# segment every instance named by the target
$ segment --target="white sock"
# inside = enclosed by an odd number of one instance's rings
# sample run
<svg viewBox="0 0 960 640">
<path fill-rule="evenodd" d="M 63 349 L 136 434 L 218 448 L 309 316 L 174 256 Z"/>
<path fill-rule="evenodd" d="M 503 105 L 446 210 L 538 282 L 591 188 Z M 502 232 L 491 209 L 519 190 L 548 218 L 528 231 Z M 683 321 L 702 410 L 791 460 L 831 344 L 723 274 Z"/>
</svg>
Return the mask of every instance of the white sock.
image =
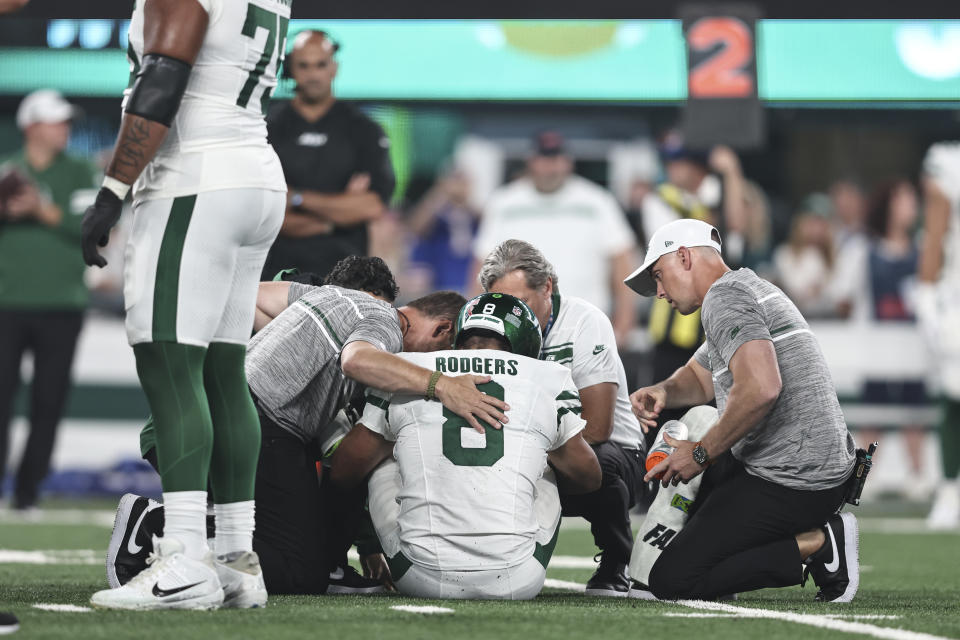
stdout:
<svg viewBox="0 0 960 640">
<path fill-rule="evenodd" d="M 234 552 L 252 551 L 253 535 L 255 524 L 255 509 L 253 500 L 214 505 L 216 530 L 215 535 L 215 551 L 218 556 Z"/>
<path fill-rule="evenodd" d="M 176 539 L 184 545 L 184 553 L 189 557 L 196 559 L 202 559 L 209 550 L 206 541 L 206 525 L 207 491 L 179 491 L 177 492 L 164 492 L 163 496 L 164 512 L 164 536 Z"/>
</svg>

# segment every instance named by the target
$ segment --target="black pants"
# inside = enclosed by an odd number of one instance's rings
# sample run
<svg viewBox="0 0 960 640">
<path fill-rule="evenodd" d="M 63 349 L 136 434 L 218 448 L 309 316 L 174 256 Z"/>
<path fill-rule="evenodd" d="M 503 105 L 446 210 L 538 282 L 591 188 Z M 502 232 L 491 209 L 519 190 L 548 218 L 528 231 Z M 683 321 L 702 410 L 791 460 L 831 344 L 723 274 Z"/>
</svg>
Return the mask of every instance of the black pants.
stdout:
<svg viewBox="0 0 960 640">
<path fill-rule="evenodd" d="M 823 524 L 843 502 L 846 482 L 835 488 L 816 491 L 796 490 L 767 481 L 747 473 L 742 464 L 728 452 L 706 471 L 695 506 L 687 523 L 662 553 L 650 572 L 650 588 L 658 598 L 715 599 L 720 596 L 763 588 L 797 585 L 801 583 L 801 560 L 795 536 Z"/>
<path fill-rule="evenodd" d="M 323 523 L 323 501 L 316 465 L 317 456 L 315 451 L 292 434 L 261 414 L 262 443 L 255 484 L 256 514 L 255 518 L 254 549 L 259 555 L 267 589 L 273 594 L 318 594 L 326 591 L 329 573 L 325 552 L 326 532 Z"/>
<path fill-rule="evenodd" d="M 642 453 L 638 450 L 625 449 L 609 441 L 591 446 L 596 454 L 602 470 L 602 487 L 593 493 L 578 495 L 560 494 L 563 516 L 581 516 L 591 523 L 591 530 L 596 544 L 603 554 L 604 563 L 629 564 L 633 541 L 629 510 L 641 496 L 644 490 Z"/>
<path fill-rule="evenodd" d="M 350 490 L 342 490 L 329 482 L 329 467 L 323 467 L 323 483 L 319 481 L 316 463 L 320 456 L 316 447 L 306 444 L 259 412 L 261 429 L 261 447 L 255 483 L 255 517 L 254 548 L 260 559 L 266 585 L 271 594 L 318 594 L 326 591 L 329 574 L 334 567 L 347 565 L 347 553 L 362 526 L 365 517 L 366 485 Z M 158 471 L 155 449 L 150 449 L 143 457 Z M 214 522 L 208 517 L 208 538 L 215 535 Z"/>
<path fill-rule="evenodd" d="M 15 395 L 20 383 L 20 368 L 24 353 L 29 350 L 34 357 L 34 370 L 30 398 L 30 430 L 26 446 L 17 471 L 14 495 L 14 507 L 22 508 L 31 506 L 37 502 L 39 486 L 48 473 L 57 427 L 64 411 L 71 380 L 71 370 L 78 338 L 83 322 L 83 312 L 78 310 L 60 311 L 0 310 L 0 486 L 5 475 L 9 441 L 9 428 Z"/>
</svg>

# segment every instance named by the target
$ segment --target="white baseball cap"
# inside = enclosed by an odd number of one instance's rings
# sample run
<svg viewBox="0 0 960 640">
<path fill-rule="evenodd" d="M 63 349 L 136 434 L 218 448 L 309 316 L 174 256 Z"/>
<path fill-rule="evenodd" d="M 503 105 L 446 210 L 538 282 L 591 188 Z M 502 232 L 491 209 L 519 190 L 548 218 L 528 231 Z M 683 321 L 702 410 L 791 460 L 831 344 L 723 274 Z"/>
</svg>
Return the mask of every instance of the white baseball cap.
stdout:
<svg viewBox="0 0 960 640">
<path fill-rule="evenodd" d="M 50 89 L 43 89 L 32 92 L 23 99 L 18 108 L 16 116 L 17 127 L 22 130 L 35 123 L 54 123 L 67 121 L 79 115 L 79 110 L 64 99 L 60 92 Z"/>
<path fill-rule="evenodd" d="M 721 244 L 712 238 L 714 233 L 718 239 L 720 235 L 712 225 L 696 219 L 679 219 L 660 227 L 650 239 L 643 265 L 624 280 L 624 283 L 639 294 L 647 297 L 656 295 L 657 285 L 649 270 L 657 260 L 665 255 L 676 251 L 681 247 L 697 247 L 702 246 L 711 247 L 721 252 Z"/>
</svg>

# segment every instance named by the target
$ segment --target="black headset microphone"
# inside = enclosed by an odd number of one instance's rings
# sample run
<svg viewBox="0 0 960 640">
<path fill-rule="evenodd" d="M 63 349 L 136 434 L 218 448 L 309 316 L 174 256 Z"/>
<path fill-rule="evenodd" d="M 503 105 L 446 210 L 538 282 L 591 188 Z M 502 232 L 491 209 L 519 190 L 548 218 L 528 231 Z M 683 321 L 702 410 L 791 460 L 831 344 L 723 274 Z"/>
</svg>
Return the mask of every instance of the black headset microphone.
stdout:
<svg viewBox="0 0 960 640">
<path fill-rule="evenodd" d="M 308 35 L 321 37 L 331 44 L 333 54 L 336 54 L 340 48 L 340 44 L 331 37 L 329 33 L 323 30 L 315 29 L 304 29 L 296 33 L 293 38 L 294 45 L 288 53 L 284 56 L 281 67 L 280 78 L 293 80 L 293 73 L 290 61 L 294 51 L 297 39 L 303 36 L 304 38 Z M 293 91 L 299 90 L 295 83 Z"/>
</svg>

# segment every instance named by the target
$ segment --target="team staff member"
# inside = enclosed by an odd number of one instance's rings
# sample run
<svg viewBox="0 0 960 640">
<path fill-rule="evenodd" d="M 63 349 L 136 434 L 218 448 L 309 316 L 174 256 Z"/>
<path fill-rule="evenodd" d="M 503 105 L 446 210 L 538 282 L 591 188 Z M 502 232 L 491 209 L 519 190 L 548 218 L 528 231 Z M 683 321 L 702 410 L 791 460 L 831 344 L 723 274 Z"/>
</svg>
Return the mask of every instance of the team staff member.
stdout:
<svg viewBox="0 0 960 640">
<path fill-rule="evenodd" d="M 564 515 L 582 516 L 590 522 L 594 539 L 602 554 L 600 565 L 587 585 L 587 595 L 626 597 L 630 586 L 627 570 L 633 542 L 629 511 L 645 489 L 642 480 L 645 442 L 639 425 L 631 410 L 625 372 L 619 356 L 611 322 L 600 309 L 583 299 L 559 294 L 558 278 L 553 266 L 536 247 L 520 240 L 510 239 L 497 246 L 485 259 L 480 268 L 479 280 L 483 290 L 510 294 L 526 302 L 536 315 L 544 334 L 541 359 L 559 363 L 571 370 L 573 381 L 579 392 L 586 427 L 583 433 L 585 439 L 593 448 L 604 472 L 601 489 L 583 496 L 561 492 Z"/>
<path fill-rule="evenodd" d="M 99 173 L 91 163 L 65 154 L 74 108 L 54 90 L 39 90 L 22 99 L 15 119 L 24 136 L 24 149 L 0 162 L 3 190 L 0 196 L 0 328 L 0 444 L 0 478 L 4 478 L 8 449 L 8 433 L 13 400 L 20 381 L 21 361 L 25 350 L 33 353 L 34 369 L 30 407 L 30 434 L 17 471 L 13 502 L 14 509 L 26 509 L 36 505 L 38 489 L 47 472 L 58 425 L 62 415 L 70 385 L 70 371 L 89 295 L 83 281 L 84 264 L 75 246 L 79 238 L 82 209 L 76 208 L 86 190 L 92 200 L 95 176 Z"/>
<path fill-rule="evenodd" d="M 659 598 L 714 599 L 725 594 L 801 583 L 800 561 L 805 561 L 820 589 L 817 600 L 849 602 L 859 586 L 858 532 L 853 514 L 834 515 L 843 502 L 855 459 L 853 440 L 846 427 L 824 357 L 807 324 L 793 303 L 781 291 L 748 269 L 731 270 L 722 259 L 719 233 L 709 224 L 695 220 L 677 220 L 658 229 L 651 238 L 643 266 L 625 281 L 638 293 L 667 300 L 676 310 L 687 315 L 700 308 L 707 339 L 691 360 L 662 382 L 631 394 L 635 414 L 646 427 L 654 426 L 663 408 L 699 405 L 716 398 L 720 419 L 700 442 L 666 440 L 677 449 L 647 474 L 646 481 L 663 472 L 662 484 L 686 482 L 707 469 L 690 520 L 665 549 L 650 573 L 650 590 Z"/>
<path fill-rule="evenodd" d="M 266 281 L 280 270 L 291 267 L 325 276 L 338 261 L 350 255 L 368 255 L 368 223 L 380 217 L 393 194 L 395 179 L 389 156 L 389 141 L 380 127 L 355 107 L 336 100 L 331 88 L 339 66 L 334 56 L 339 46 L 325 32 L 308 30 L 298 33 L 284 68 L 296 83 L 294 98 L 288 103 L 275 107 L 268 118 L 269 140 L 279 155 L 289 189 L 284 223 L 268 257 L 263 276 Z"/>
</svg>

